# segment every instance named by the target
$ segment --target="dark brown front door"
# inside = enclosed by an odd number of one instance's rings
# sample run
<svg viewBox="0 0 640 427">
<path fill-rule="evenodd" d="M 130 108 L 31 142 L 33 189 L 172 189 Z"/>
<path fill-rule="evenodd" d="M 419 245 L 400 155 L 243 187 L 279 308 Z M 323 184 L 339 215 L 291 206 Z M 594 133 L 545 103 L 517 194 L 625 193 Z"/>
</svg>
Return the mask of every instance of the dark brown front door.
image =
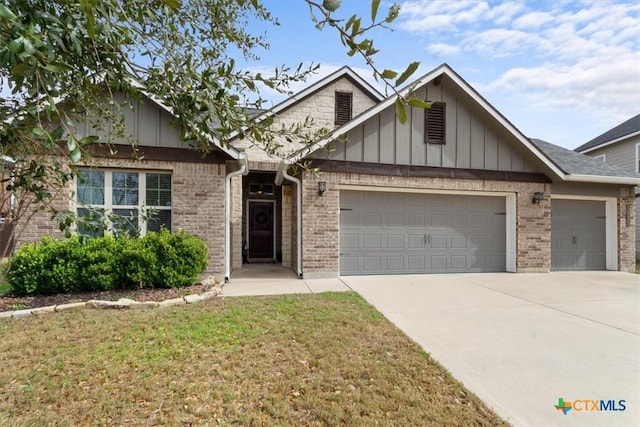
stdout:
<svg viewBox="0 0 640 427">
<path fill-rule="evenodd" d="M 273 218 L 274 208 L 274 204 L 269 202 L 249 202 L 249 214 L 248 218 L 249 230 L 249 258 L 255 260 L 260 259 L 264 260 L 269 259 L 274 259 L 274 222 Z"/>
</svg>

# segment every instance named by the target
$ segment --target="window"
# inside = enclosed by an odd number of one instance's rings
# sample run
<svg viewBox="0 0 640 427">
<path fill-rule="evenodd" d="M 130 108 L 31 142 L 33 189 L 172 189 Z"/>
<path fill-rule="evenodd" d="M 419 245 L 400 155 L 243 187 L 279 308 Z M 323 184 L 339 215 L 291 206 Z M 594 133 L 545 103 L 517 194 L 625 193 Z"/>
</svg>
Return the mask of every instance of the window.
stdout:
<svg viewBox="0 0 640 427">
<path fill-rule="evenodd" d="M 606 154 L 602 154 L 600 155 L 592 157 L 597 160 L 599 160 L 603 162 L 606 162 Z"/>
<path fill-rule="evenodd" d="M 79 225 L 79 232 L 86 235 L 99 236 L 105 234 L 101 224 L 106 222 L 108 228 L 114 231 L 125 231 L 130 234 L 135 234 L 138 229 L 143 236 L 147 231 L 159 231 L 162 226 L 171 230 L 171 208 L 172 202 L 171 175 L 167 173 L 101 170 L 80 170 L 77 179 L 77 216 L 86 220 Z M 103 215 L 109 215 L 109 221 L 101 221 Z"/>
<path fill-rule="evenodd" d="M 445 132 L 446 126 L 446 105 L 442 102 L 432 102 L 431 107 L 424 110 L 424 123 L 425 143 L 430 144 L 445 144 L 446 140 L 446 136 Z"/>
<path fill-rule="evenodd" d="M 636 144 L 636 155 L 635 159 L 636 171 L 638 173 L 640 173 L 640 143 Z"/>
<path fill-rule="evenodd" d="M 349 92 L 343 92 L 335 91 L 335 125 L 340 126 L 351 120 L 352 116 L 352 108 L 353 94 Z"/>
</svg>

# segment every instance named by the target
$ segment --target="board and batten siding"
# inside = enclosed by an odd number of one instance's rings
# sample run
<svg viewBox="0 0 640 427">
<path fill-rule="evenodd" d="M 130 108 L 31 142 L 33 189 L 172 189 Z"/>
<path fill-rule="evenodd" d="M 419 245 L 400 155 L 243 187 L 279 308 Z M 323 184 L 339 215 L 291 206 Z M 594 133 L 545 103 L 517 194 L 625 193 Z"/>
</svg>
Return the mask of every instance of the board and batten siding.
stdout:
<svg viewBox="0 0 640 427">
<path fill-rule="evenodd" d="M 125 132 L 137 140 L 139 146 L 171 148 L 189 148 L 189 142 L 182 141 L 179 133 L 171 124 L 172 116 L 166 111 L 149 99 L 140 100 L 131 98 L 127 100 L 122 94 L 116 93 L 114 97 L 117 103 L 121 106 L 125 121 Z M 93 135 L 106 139 L 112 130 L 110 125 L 105 129 L 97 129 L 93 127 L 90 120 L 76 119 L 76 130 L 80 136 Z M 117 144 L 130 145 L 130 142 L 124 139 L 116 139 L 110 142 Z"/>
<path fill-rule="evenodd" d="M 419 108 L 410 108 L 407 122 L 403 124 L 396 120 L 395 107 L 391 106 L 357 126 L 346 134 L 346 142 L 336 141 L 328 145 L 328 149 L 319 149 L 311 156 L 315 158 L 362 162 L 437 167 L 526 172 L 540 172 L 518 141 L 465 93 L 443 78 L 439 86 L 432 83 L 416 90 L 418 98 L 446 103 L 446 144 L 424 144 L 424 110 Z"/>
</svg>

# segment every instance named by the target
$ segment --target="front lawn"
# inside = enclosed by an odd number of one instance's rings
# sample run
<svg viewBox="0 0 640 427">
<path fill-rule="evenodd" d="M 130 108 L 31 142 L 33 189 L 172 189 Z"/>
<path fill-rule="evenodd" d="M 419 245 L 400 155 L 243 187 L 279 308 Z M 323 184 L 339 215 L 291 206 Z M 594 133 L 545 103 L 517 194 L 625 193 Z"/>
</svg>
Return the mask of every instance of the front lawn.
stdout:
<svg viewBox="0 0 640 427">
<path fill-rule="evenodd" d="M 411 425 L 499 425 L 505 423 L 356 293 L 327 293 L 316 295 L 214 299 L 205 303 L 168 309 L 116 311 L 80 310 L 23 319 L 3 319 L 0 324 L 0 425 Z"/>
</svg>

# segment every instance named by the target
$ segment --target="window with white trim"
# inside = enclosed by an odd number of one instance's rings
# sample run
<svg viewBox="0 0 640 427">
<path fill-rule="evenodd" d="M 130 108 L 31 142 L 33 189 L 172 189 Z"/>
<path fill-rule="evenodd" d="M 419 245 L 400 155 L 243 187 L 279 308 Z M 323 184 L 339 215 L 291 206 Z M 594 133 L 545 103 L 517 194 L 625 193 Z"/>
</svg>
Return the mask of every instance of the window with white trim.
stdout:
<svg viewBox="0 0 640 427">
<path fill-rule="evenodd" d="M 592 157 L 597 160 L 599 160 L 603 162 L 606 162 L 606 154 L 603 154 L 599 155 Z"/>
<path fill-rule="evenodd" d="M 635 160 L 636 172 L 639 173 L 640 173 L 640 143 L 637 143 L 636 146 L 636 156 Z"/>
<path fill-rule="evenodd" d="M 171 231 L 172 187 L 171 173 L 110 170 L 95 170 L 83 169 L 78 172 L 77 181 L 77 217 L 92 220 L 96 220 L 105 215 L 112 219 L 104 222 L 110 230 L 126 230 L 131 233 L 138 228 L 142 236 L 148 231 L 158 231 L 163 227 Z M 89 227 L 81 222 L 79 226 L 81 234 L 96 236 L 103 235 L 104 231 L 100 226 Z M 117 223 L 112 220 L 115 216 Z"/>
</svg>

